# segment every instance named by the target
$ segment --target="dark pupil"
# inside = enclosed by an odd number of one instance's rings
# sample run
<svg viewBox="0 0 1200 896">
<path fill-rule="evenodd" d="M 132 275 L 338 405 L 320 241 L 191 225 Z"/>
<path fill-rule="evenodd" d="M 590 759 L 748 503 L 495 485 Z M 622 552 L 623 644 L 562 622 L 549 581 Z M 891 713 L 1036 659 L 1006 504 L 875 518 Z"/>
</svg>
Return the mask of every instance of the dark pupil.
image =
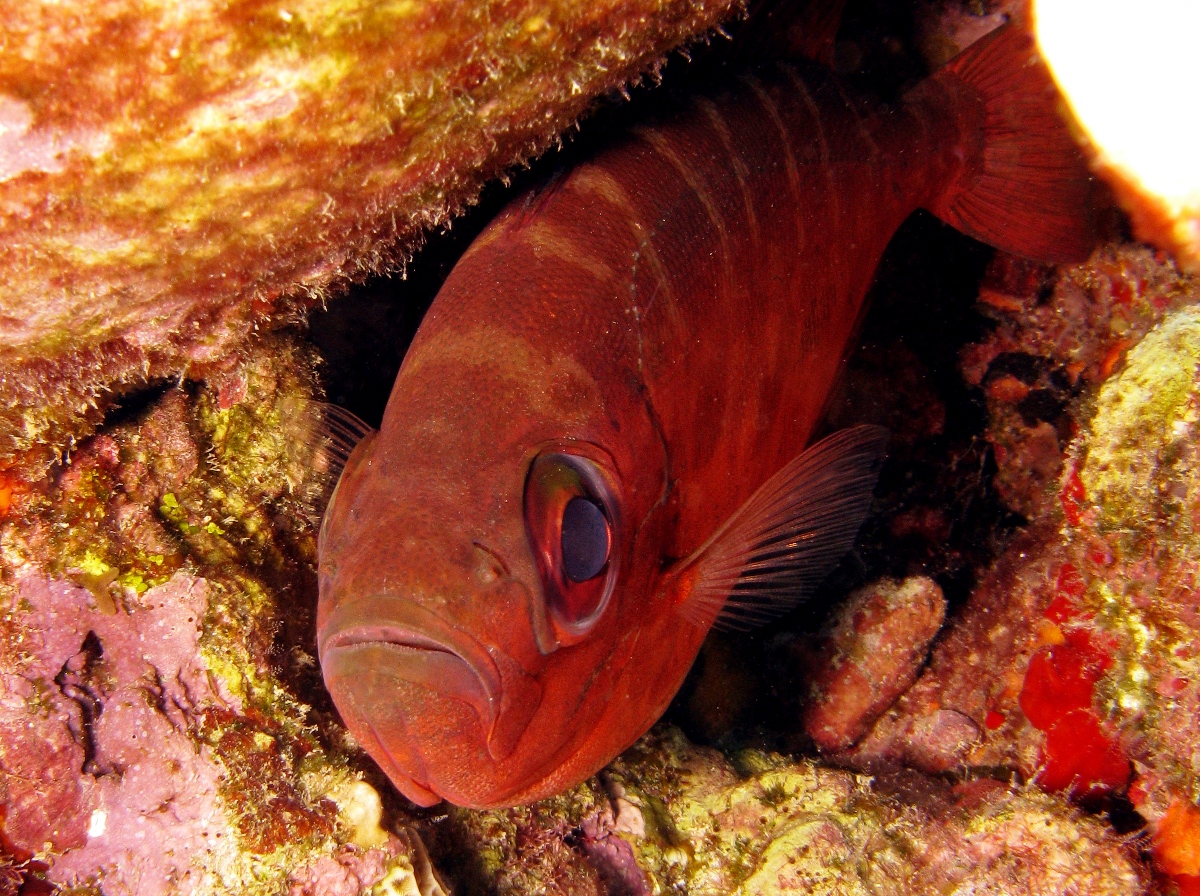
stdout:
<svg viewBox="0 0 1200 896">
<path fill-rule="evenodd" d="M 586 497 L 576 496 L 569 501 L 563 511 L 561 530 L 561 545 L 564 571 L 568 579 L 577 583 L 591 579 L 601 572 L 607 562 L 609 550 L 609 536 L 607 519 L 598 505 Z"/>
</svg>

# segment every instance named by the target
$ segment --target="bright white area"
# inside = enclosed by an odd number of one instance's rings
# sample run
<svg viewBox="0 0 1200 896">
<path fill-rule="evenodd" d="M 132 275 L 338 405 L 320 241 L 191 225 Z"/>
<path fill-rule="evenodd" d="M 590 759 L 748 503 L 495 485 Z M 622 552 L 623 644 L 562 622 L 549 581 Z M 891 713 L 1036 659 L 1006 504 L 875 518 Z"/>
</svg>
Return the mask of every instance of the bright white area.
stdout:
<svg viewBox="0 0 1200 896">
<path fill-rule="evenodd" d="M 89 821 L 87 833 L 88 838 L 95 838 L 104 835 L 107 825 L 107 812 L 101 809 L 97 809 L 92 812 Z"/>
<path fill-rule="evenodd" d="M 1146 190 L 1161 197 L 1177 215 L 1183 208 L 1200 209 L 1200 0 L 1034 0 L 1035 24 L 1040 47 L 1076 116 L 1109 163 L 1119 167 Z"/>
</svg>

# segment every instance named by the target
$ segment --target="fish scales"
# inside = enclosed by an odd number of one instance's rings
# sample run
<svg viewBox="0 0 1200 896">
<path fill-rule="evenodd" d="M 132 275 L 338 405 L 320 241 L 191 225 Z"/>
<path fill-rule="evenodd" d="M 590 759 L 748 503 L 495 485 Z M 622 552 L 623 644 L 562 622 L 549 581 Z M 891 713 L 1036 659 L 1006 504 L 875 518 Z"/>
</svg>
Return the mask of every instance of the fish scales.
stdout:
<svg viewBox="0 0 1200 896">
<path fill-rule="evenodd" d="M 1054 114 L 1052 89 L 1018 29 L 990 37 L 890 108 L 863 103 L 826 71 L 787 63 L 761 68 L 612 137 L 595 155 L 513 200 L 467 250 L 444 284 L 405 357 L 379 431 L 354 449 L 325 517 L 320 544 L 319 648 L 326 684 L 350 729 L 403 793 L 426 806 L 442 798 L 473 806 L 509 805 L 551 794 L 594 772 L 653 724 L 679 687 L 711 625 L 752 623 L 792 607 L 851 543 L 869 503 L 885 440 L 873 427 L 853 428 L 810 445 L 884 247 L 905 217 L 923 205 L 960 228 L 1011 250 L 1051 260 L 1086 251 L 1087 172 Z"/>
<path fill-rule="evenodd" d="M 652 124 L 638 126 L 599 157 L 565 173 L 498 229 L 508 255 L 529 255 L 521 264 L 537 267 L 548 288 L 535 290 L 557 320 L 570 319 L 571 331 L 546 331 L 544 341 L 595 345 L 594 363 L 609 364 L 617 353 L 637 369 L 667 443 L 671 444 L 671 475 L 679 481 L 678 520 L 669 552 L 684 558 L 711 533 L 711 519 L 726 517 L 809 440 L 859 314 L 862 297 L 891 234 L 953 168 L 959 125 L 953 117 L 934 118 L 908 106 L 862 115 L 828 74 L 781 64 Z M 490 315 L 529 314 L 528 292 L 493 299 Z M 606 344 L 604 332 L 622 314 L 632 338 L 620 347 Z M 719 475 L 730 483 L 715 498 L 706 484 Z M 938 126 L 922 128 L 916 119 L 924 114 Z M 472 313 L 464 303 L 455 318 Z M 694 433 L 697 418 L 709 423 Z M 598 263 L 608 276 L 595 277 Z M 840 197 L 857 197 L 852 207 Z"/>
<path fill-rule="evenodd" d="M 678 520 L 669 553 L 685 558 L 711 534 L 711 519 L 726 517 L 809 440 L 859 314 L 862 296 L 891 234 L 952 165 L 938 156 L 937 146 L 956 146 L 953 119 L 921 143 L 910 139 L 906 109 L 862 117 L 825 73 L 810 70 L 803 79 L 790 65 L 761 72 L 754 86 L 741 85 L 703 101 L 703 114 L 685 114 L 654 127 L 655 140 L 645 139 L 648 128 L 634 131 L 641 141 L 607 154 L 603 163 L 641 197 L 638 212 L 664 265 L 667 287 L 657 294 L 653 285 L 633 278 L 632 301 L 639 305 L 645 385 L 672 450 L 672 471 L 679 481 Z M 901 170 L 884 164 L 898 146 L 921 162 Z M 722 475 L 729 481 L 716 498 L 707 484 Z M 707 421 L 697 434 L 695 420 Z M 853 207 L 841 197 L 857 197 Z"/>
</svg>

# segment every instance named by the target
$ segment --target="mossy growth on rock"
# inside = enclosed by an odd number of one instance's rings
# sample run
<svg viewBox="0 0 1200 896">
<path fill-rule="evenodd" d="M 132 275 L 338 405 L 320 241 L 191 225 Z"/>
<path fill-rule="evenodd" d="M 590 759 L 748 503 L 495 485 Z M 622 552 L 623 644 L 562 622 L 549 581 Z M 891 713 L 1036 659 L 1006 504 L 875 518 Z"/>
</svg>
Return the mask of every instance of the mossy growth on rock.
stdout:
<svg viewBox="0 0 1200 896">
<path fill-rule="evenodd" d="M 1167 526 L 1185 551 L 1194 542 L 1191 515 L 1183 512 L 1195 484 L 1197 460 L 1194 454 L 1194 429 L 1200 422 L 1196 396 L 1197 377 L 1200 372 L 1200 310 L 1191 307 L 1169 317 L 1128 352 L 1124 370 L 1105 384 L 1097 398 L 1086 454 L 1078 472 L 1088 495 L 1100 507 L 1100 524 L 1106 528 L 1132 531 Z"/>
<path fill-rule="evenodd" d="M 0 804 L 6 805 L 5 835 L 12 850 L 0 863 L 22 879 L 42 877 L 56 884 L 118 892 L 140 879 L 164 881 L 162 892 L 271 894 L 335 877 L 373 886 L 391 876 L 393 888 L 412 880 L 418 862 L 411 842 L 394 837 L 396 800 L 387 795 L 387 822 L 363 820 L 366 764 L 338 726 L 322 689 L 314 657 L 315 529 L 310 470 L 315 416 L 305 411 L 314 387 L 315 354 L 293 333 L 261 337 L 224 376 L 210 383 L 177 385 L 152 392 L 77 447 L 51 479 L 11 491 L 0 526 L 5 614 L 0 632 L 0 690 L 5 738 L 0 739 Z"/>
<path fill-rule="evenodd" d="M 1130 894 L 1143 892 L 1144 878 L 1133 852 L 1098 821 L 1082 816 L 1060 800 L 1032 791 L 1011 790 L 991 780 L 951 787 L 913 776 L 880 786 L 870 777 L 748 748 L 732 758 L 689 743 L 677 729 L 661 724 L 599 775 L 564 796 L 528 808 L 455 813 L 455 823 L 489 849 L 482 875 L 460 877 L 461 892 L 554 893 L 569 878 L 577 893 L 686 893 L 692 896 L 770 896 L 787 893 L 890 896 L 918 892 L 994 892 Z"/>
</svg>

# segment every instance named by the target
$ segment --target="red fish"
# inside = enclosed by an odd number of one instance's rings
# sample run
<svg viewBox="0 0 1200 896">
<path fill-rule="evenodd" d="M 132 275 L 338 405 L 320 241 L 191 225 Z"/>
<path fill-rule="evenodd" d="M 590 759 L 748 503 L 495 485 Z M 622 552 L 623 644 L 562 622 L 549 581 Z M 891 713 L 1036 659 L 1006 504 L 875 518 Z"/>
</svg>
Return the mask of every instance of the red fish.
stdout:
<svg viewBox="0 0 1200 896">
<path fill-rule="evenodd" d="M 590 159 L 513 201 L 475 241 L 446 280 L 403 361 L 380 429 L 354 449 L 326 515 L 320 542 L 319 650 L 326 683 L 349 729 L 409 800 L 481 807 L 517 804 L 558 792 L 594 773 L 648 729 L 668 706 L 713 622 L 748 623 L 791 608 L 852 543 L 869 503 L 884 446 L 880 430 L 860 426 L 809 445 L 858 319 L 877 262 L 898 225 L 919 206 L 999 248 L 1052 262 L 1086 255 L 1090 178 L 1054 111 L 1055 93 L 1024 32 L 1009 27 L 982 40 L 891 108 L 866 107 L 825 71 L 781 64 L 756 71 L 613 139 Z"/>
</svg>

